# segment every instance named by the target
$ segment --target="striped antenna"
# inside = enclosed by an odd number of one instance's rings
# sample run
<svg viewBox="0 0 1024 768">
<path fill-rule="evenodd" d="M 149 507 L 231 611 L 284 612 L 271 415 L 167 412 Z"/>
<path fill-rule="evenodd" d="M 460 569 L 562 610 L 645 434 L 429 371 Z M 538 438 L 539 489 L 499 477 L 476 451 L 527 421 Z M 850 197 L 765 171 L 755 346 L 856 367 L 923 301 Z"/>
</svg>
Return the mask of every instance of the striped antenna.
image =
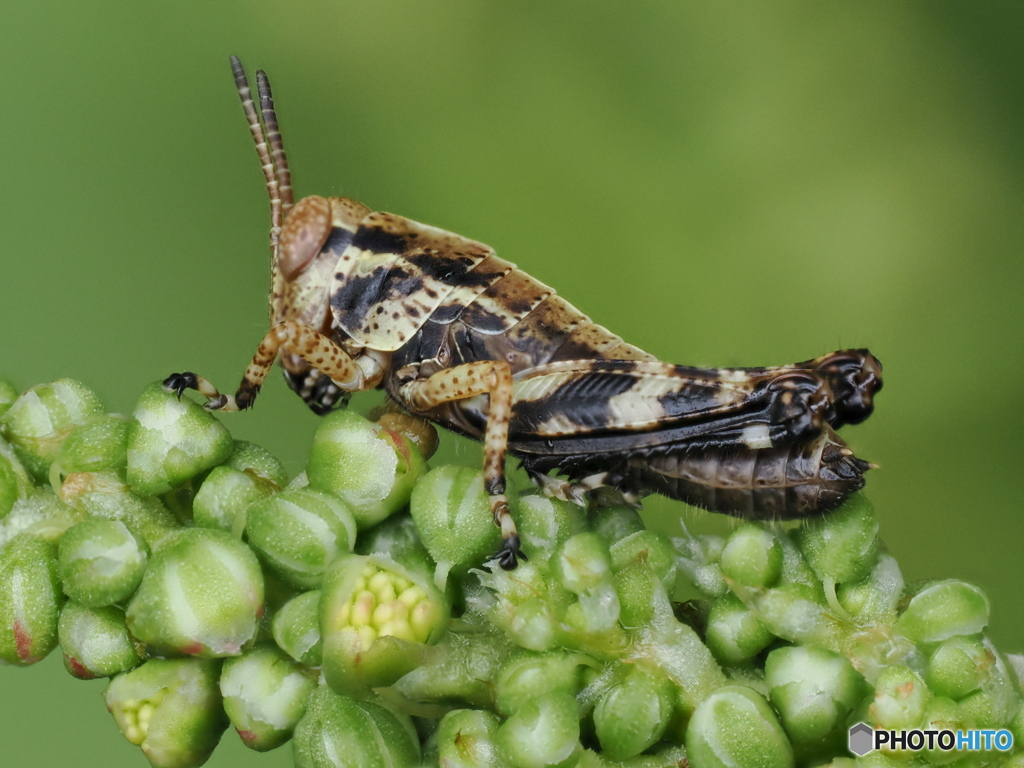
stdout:
<svg viewBox="0 0 1024 768">
<path fill-rule="evenodd" d="M 282 206 L 282 214 L 286 217 L 294 203 L 294 199 L 289 169 L 274 105 L 269 79 L 263 70 L 258 70 L 256 76 L 262 116 L 278 182 Z"/>
<path fill-rule="evenodd" d="M 237 89 L 248 124 L 254 140 L 265 178 L 271 209 L 271 227 L 270 236 L 272 252 L 276 252 L 277 243 L 283 219 L 282 205 L 276 168 L 269 149 L 266 137 L 257 112 L 247 78 L 242 64 L 238 56 L 231 56 L 230 61 Z"/>
</svg>

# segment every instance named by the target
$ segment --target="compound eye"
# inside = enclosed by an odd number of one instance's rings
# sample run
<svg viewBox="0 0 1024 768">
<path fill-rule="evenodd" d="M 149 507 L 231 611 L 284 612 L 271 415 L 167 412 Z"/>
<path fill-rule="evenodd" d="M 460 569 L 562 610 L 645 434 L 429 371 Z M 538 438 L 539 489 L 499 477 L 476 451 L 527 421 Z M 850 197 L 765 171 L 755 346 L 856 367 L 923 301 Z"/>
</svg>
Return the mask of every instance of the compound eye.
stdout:
<svg viewBox="0 0 1024 768">
<path fill-rule="evenodd" d="M 331 230 L 330 206 L 326 197 L 310 196 L 302 199 L 289 212 L 281 231 L 276 258 L 278 268 L 286 279 L 292 280 L 308 266 L 319 252 L 329 237 Z"/>
</svg>

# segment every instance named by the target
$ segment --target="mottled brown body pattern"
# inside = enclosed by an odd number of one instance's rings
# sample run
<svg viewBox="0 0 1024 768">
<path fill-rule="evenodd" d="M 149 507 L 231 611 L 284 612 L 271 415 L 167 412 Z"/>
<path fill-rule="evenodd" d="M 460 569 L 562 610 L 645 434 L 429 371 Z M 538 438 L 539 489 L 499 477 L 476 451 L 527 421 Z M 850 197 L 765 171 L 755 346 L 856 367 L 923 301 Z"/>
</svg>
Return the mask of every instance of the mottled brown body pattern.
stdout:
<svg viewBox="0 0 1024 768">
<path fill-rule="evenodd" d="M 630 502 L 654 491 L 713 510 L 747 517 L 776 518 L 805 516 L 830 510 L 863 485 L 867 463 L 855 458 L 833 430 L 868 417 L 881 382 L 879 362 L 865 350 L 843 350 L 801 363 L 773 368 L 703 369 L 665 363 L 616 336 L 482 243 L 342 198 L 307 197 L 295 203 L 268 82 L 258 71 L 261 124 L 240 63 L 232 58 L 236 82 L 264 170 L 271 203 L 272 284 L 269 331 L 261 343 L 235 395 L 222 395 L 207 381 L 191 373 L 171 375 L 164 384 L 172 391 L 199 390 L 212 409 L 235 410 L 250 407 L 275 359 L 280 359 L 289 385 L 318 413 L 326 412 L 352 392 L 382 387 L 401 410 L 483 441 L 485 482 L 495 520 L 503 534 L 502 567 L 513 568 L 521 551 L 505 493 L 506 451 L 519 458 L 532 478 L 549 494 L 583 503 L 588 496 L 609 491 Z"/>
</svg>

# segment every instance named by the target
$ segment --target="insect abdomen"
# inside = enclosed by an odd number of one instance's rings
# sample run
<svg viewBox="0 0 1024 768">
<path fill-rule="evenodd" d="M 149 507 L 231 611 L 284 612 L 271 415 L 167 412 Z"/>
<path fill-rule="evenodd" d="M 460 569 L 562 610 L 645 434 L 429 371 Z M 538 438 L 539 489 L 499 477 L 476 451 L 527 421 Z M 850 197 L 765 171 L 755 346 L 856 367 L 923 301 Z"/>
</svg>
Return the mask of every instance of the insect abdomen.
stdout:
<svg viewBox="0 0 1024 768">
<path fill-rule="evenodd" d="M 836 508 L 850 495 L 865 486 L 864 473 L 871 465 L 853 456 L 832 429 L 825 429 L 817 439 L 776 448 L 704 453 L 675 452 L 649 457 L 632 457 L 627 463 L 625 483 L 643 490 L 656 492 L 705 509 L 745 518 L 772 519 L 793 519 L 824 513 Z"/>
</svg>

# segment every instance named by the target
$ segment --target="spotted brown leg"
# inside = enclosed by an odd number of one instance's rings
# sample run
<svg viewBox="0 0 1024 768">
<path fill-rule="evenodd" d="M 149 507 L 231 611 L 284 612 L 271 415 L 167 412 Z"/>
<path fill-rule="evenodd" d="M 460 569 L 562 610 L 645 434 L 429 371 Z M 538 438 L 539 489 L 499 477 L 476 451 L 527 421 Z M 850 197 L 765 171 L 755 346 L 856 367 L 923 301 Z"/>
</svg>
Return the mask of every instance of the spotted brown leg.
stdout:
<svg viewBox="0 0 1024 768">
<path fill-rule="evenodd" d="M 484 394 L 489 395 L 486 430 L 484 436 L 484 482 L 491 501 L 491 509 L 495 524 L 501 529 L 503 545 L 496 557 L 504 570 L 515 569 L 518 558 L 526 559 L 520 548 L 520 539 L 505 495 L 505 457 L 507 449 L 509 420 L 512 408 L 512 376 L 510 366 L 505 361 L 481 361 L 461 365 L 440 371 L 424 379 L 412 380 L 401 387 L 402 398 L 416 411 L 428 411 L 444 404 Z"/>
<path fill-rule="evenodd" d="M 210 401 L 205 406 L 211 410 L 233 411 L 244 410 L 252 405 L 270 368 L 279 354 L 290 354 L 298 357 L 330 378 L 346 391 L 362 391 L 377 386 L 384 372 L 377 360 L 364 356 L 353 358 L 340 346 L 319 331 L 290 319 L 274 326 L 263 339 L 245 373 L 235 396 L 221 394 L 211 383 L 191 372 L 173 374 L 162 383 L 166 391 L 176 392 L 179 396 L 187 389 L 195 389 Z"/>
</svg>

